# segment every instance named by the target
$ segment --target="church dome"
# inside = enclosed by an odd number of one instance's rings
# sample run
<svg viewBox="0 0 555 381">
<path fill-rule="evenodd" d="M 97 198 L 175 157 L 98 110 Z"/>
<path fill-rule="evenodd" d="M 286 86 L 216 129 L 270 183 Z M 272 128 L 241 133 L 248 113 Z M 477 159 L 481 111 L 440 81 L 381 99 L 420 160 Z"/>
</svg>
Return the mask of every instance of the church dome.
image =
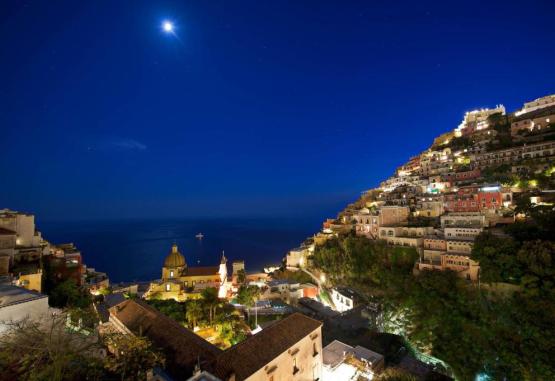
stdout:
<svg viewBox="0 0 555 381">
<path fill-rule="evenodd" d="M 168 256 L 165 259 L 164 263 L 164 267 L 171 268 L 182 267 L 186 266 L 185 258 L 178 250 L 177 244 L 173 244 L 172 249 Z"/>
</svg>

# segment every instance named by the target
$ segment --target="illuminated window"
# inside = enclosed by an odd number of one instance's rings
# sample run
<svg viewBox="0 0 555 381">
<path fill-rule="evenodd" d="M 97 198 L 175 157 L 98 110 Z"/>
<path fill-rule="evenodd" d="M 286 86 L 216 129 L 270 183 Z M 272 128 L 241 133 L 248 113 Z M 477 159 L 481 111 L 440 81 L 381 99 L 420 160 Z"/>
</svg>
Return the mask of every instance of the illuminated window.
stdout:
<svg viewBox="0 0 555 381">
<path fill-rule="evenodd" d="M 168 283 L 167 285 L 166 283 L 166 291 L 170 291 L 171 287 L 172 286 Z"/>
<path fill-rule="evenodd" d="M 174 276 L 174 271 L 172 271 L 174 270 L 170 271 L 170 278 L 173 278 Z"/>
</svg>

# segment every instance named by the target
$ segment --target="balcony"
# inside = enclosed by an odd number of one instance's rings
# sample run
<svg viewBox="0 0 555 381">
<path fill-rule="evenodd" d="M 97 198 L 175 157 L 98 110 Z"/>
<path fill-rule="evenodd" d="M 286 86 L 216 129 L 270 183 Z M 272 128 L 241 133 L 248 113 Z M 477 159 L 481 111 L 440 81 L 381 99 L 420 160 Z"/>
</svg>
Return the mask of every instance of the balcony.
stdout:
<svg viewBox="0 0 555 381">
<path fill-rule="evenodd" d="M 435 266 L 441 266 L 441 260 L 422 259 L 421 259 L 419 263 L 421 264 Z"/>
</svg>

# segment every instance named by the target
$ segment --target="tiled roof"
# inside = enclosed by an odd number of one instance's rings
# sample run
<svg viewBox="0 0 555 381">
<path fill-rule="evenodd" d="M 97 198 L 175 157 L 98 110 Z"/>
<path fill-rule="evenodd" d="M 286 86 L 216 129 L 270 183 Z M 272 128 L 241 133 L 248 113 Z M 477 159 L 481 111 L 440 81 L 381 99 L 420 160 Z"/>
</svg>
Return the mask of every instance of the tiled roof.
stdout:
<svg viewBox="0 0 555 381">
<path fill-rule="evenodd" d="M 114 306 L 126 300 L 124 293 L 115 293 L 109 294 L 104 296 L 103 302 L 94 305 L 99 315 L 100 319 L 103 323 L 109 321 L 109 309 Z"/>
<path fill-rule="evenodd" d="M 185 276 L 209 276 L 218 275 L 219 267 L 220 266 L 208 266 L 204 267 L 188 267 L 184 275 Z"/>
<path fill-rule="evenodd" d="M 210 370 L 215 363 L 217 357 L 222 351 L 202 338 L 173 320 L 139 300 L 127 300 L 109 309 L 110 315 L 115 317 L 131 331 L 136 334 L 140 334 L 149 338 L 155 346 L 163 349 L 166 356 L 167 370 L 177 379 L 185 379 L 191 376 L 196 364 L 200 363 L 202 369 Z"/>
<path fill-rule="evenodd" d="M 269 363 L 280 354 L 286 351 L 302 339 L 321 326 L 321 322 L 308 317 L 299 313 L 295 313 L 279 321 L 244 341 L 226 350 L 219 356 L 215 374 L 217 376 L 224 379 L 234 373 L 236 381 L 244 380 Z"/>
<path fill-rule="evenodd" d="M 320 327 L 322 323 L 299 313 L 295 313 L 277 322 L 242 342 L 224 351 L 219 349 L 191 331 L 139 300 L 127 300 L 109 309 L 110 315 L 114 316 L 130 330 L 136 334 L 141 334 L 149 338 L 155 346 L 163 349 L 166 355 L 166 368 L 173 377 L 180 379 L 189 377 L 198 361 L 200 361 L 201 369 L 209 372 L 224 380 L 235 373 L 235 381 L 242 381 L 272 361 L 280 354 L 286 351 L 302 339 Z"/>
<path fill-rule="evenodd" d="M 25 288 L 15 286 L 7 284 L 0 284 L 0 308 L 12 305 L 26 302 L 31 301 L 37 299 L 47 298 L 47 295 L 42 294 L 35 291 L 25 289 Z"/>
</svg>

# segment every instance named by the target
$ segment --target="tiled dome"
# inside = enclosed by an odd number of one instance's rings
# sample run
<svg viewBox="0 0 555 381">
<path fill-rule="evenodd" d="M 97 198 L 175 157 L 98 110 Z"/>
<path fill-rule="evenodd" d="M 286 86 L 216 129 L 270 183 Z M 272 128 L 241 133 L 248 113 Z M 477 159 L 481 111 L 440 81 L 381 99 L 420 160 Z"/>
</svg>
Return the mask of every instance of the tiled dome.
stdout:
<svg viewBox="0 0 555 381">
<path fill-rule="evenodd" d="M 164 267 L 171 268 L 179 267 L 183 267 L 187 265 L 186 264 L 185 258 L 178 250 L 177 244 L 173 244 L 172 249 L 170 253 L 165 259 L 164 263 Z"/>
</svg>

